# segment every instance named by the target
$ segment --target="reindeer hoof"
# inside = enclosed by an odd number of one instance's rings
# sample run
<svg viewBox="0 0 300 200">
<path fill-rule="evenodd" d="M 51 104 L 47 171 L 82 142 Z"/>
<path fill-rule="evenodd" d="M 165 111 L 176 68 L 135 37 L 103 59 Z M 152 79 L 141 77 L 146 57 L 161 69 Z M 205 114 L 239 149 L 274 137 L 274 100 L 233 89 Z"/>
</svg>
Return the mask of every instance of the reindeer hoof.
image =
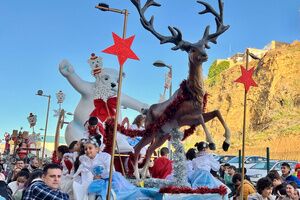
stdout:
<svg viewBox="0 0 300 200">
<path fill-rule="evenodd" d="M 230 144 L 224 141 L 222 147 L 224 151 L 227 151 L 229 149 L 230 145 Z"/>
<path fill-rule="evenodd" d="M 216 146 L 215 143 L 209 143 L 209 145 L 208 145 L 210 150 L 216 150 Z"/>
</svg>

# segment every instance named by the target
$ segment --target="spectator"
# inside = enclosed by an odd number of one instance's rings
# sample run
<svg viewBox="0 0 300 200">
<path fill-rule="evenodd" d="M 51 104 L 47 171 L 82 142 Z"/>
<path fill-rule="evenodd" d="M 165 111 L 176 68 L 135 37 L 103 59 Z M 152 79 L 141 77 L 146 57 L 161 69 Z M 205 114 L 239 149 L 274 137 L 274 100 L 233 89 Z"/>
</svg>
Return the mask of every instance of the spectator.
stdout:
<svg viewBox="0 0 300 200">
<path fill-rule="evenodd" d="M 297 163 L 295 166 L 295 175 L 300 181 L 300 163 Z"/>
<path fill-rule="evenodd" d="M 9 183 L 14 180 L 16 179 L 16 177 L 17 173 L 21 171 L 21 168 L 22 170 L 25 166 L 25 163 L 23 159 L 18 158 L 16 161 L 13 171 L 9 173 L 7 179 L 7 183 Z"/>
<path fill-rule="evenodd" d="M 270 178 L 270 179 L 272 182 L 273 187 L 273 191 L 272 194 L 276 196 L 285 195 L 286 195 L 286 189 L 285 191 L 286 186 L 285 182 L 284 184 L 281 177 L 277 171 L 276 170 L 273 170 L 269 171 L 269 172 L 266 177 Z"/>
<path fill-rule="evenodd" d="M 151 174 L 153 178 L 157 178 L 164 179 L 169 175 L 171 174 L 172 170 L 172 161 L 168 159 L 169 150 L 167 147 L 163 147 L 162 149 L 161 147 L 160 153 L 161 157 L 160 157 L 155 160 L 154 159 L 154 164 L 152 168 L 149 169 Z"/>
<path fill-rule="evenodd" d="M 32 173 L 30 173 L 29 177 L 25 184 L 25 189 L 29 187 L 32 184 L 37 181 L 42 181 L 43 170 L 41 169 L 35 169 L 37 170 L 33 170 Z"/>
<path fill-rule="evenodd" d="M 12 193 L 11 189 L 10 189 L 5 181 L 5 177 L 4 174 L 0 173 L 0 198 L 3 198 L 7 200 L 12 200 Z"/>
<path fill-rule="evenodd" d="M 27 168 L 28 169 L 30 173 L 34 170 L 39 168 L 39 162 L 37 157 L 35 156 L 34 156 L 30 158 L 29 165 Z"/>
<path fill-rule="evenodd" d="M 39 199 L 64 200 L 69 200 L 69 196 L 65 193 L 61 192 L 59 189 L 61 178 L 62 170 L 60 166 L 56 164 L 47 164 L 44 168 L 42 177 L 43 181 L 36 181 L 29 186 L 25 191 L 22 199 L 25 200 Z"/>
<path fill-rule="evenodd" d="M 240 199 L 241 193 L 242 180 L 242 176 L 239 172 L 232 177 L 232 181 L 236 188 L 236 193 L 234 197 L 232 198 L 235 200 Z M 254 187 L 248 180 L 244 179 L 243 184 L 243 200 L 247 200 L 248 199 L 248 195 L 255 193 L 256 191 Z"/>
<path fill-rule="evenodd" d="M 236 189 L 232 181 L 232 177 L 238 172 L 236 172 L 237 170 L 235 166 L 230 166 L 229 165 L 228 170 L 229 171 L 225 172 L 224 177 L 224 181 L 226 186 L 230 188 L 231 192 L 229 195 L 229 197 L 231 197 L 235 195 Z"/>
<path fill-rule="evenodd" d="M 291 169 L 290 165 L 286 162 L 283 162 L 281 166 L 281 168 L 282 176 L 281 176 L 284 181 L 288 183 L 288 182 L 292 182 L 291 181 L 296 183 L 298 188 L 300 187 L 300 180 L 296 177 L 291 174 Z"/>
<path fill-rule="evenodd" d="M 283 197 L 282 200 L 299 200 L 299 194 L 297 188 L 297 184 L 294 182 L 289 182 L 286 187 L 286 197 Z"/>
<path fill-rule="evenodd" d="M 264 178 L 259 179 L 256 186 L 257 192 L 257 193 L 249 195 L 248 198 L 248 200 L 275 200 L 275 198 L 272 194 L 272 181 L 268 177 L 264 177 Z"/>
<path fill-rule="evenodd" d="M 228 169 L 230 165 L 229 163 L 225 163 L 221 165 L 220 168 L 219 173 L 221 178 L 224 179 L 225 172 L 226 174 L 228 171 Z"/>
<path fill-rule="evenodd" d="M 16 176 L 16 181 L 14 181 L 8 184 L 8 186 L 12 190 L 12 194 L 14 197 L 17 193 L 17 196 L 21 197 L 22 196 L 22 192 L 24 188 L 25 183 L 29 177 L 29 172 L 25 170 L 21 170 Z M 21 198 L 16 198 L 19 199 Z"/>
</svg>

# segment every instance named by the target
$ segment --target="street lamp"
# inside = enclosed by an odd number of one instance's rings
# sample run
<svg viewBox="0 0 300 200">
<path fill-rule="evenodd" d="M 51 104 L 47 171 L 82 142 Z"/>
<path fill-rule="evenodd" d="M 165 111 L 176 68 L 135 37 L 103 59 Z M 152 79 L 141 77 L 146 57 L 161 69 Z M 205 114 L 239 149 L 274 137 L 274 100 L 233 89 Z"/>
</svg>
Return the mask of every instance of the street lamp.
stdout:
<svg viewBox="0 0 300 200">
<path fill-rule="evenodd" d="M 166 67 L 170 70 L 169 71 L 168 77 L 170 82 L 169 85 L 170 83 L 169 90 L 169 98 L 171 98 L 172 94 L 172 66 L 170 65 L 165 64 L 163 61 L 159 60 L 156 61 L 152 64 L 156 67 Z M 172 157 L 172 153 L 171 148 L 170 150 L 171 144 L 169 140 L 168 143 L 168 149 L 169 149 L 171 153 L 169 155 L 170 160 Z"/>
<path fill-rule="evenodd" d="M 46 139 L 47 128 L 48 124 L 49 110 L 50 106 L 50 102 L 51 96 L 49 95 L 44 95 L 42 90 L 38 90 L 36 95 L 46 97 L 48 98 L 47 112 L 46 116 L 46 120 L 44 136 L 43 144 L 42 155 L 42 162 L 44 158 L 45 145 Z"/>
<path fill-rule="evenodd" d="M 116 146 L 116 136 L 118 121 L 119 114 L 120 108 L 120 102 L 121 90 L 122 82 L 123 68 L 121 65 L 119 72 L 119 81 L 118 85 L 117 98 L 118 96 L 117 104 L 114 127 L 114 134 L 112 140 L 113 141 L 112 148 L 113 151 L 112 152 L 111 158 L 110 165 L 109 182 L 107 190 L 107 194 L 106 199 L 109 200 L 110 200 L 111 187 L 112 179 L 113 166 L 114 162 L 115 150 L 115 145 L 120 153 L 118 146 L 117 144 Z M 126 37 L 127 21 L 128 15 L 129 13 L 127 9 L 119 10 L 121 9 L 110 8 L 108 4 L 104 3 L 101 3 L 96 6 L 96 7 L 102 11 L 109 11 L 117 13 L 124 15 L 123 30 L 123 34 L 122 36 L 124 40 Z M 119 156 L 123 174 L 125 175 L 125 172 L 120 155 Z"/>
<path fill-rule="evenodd" d="M 167 67 L 169 70 L 169 75 L 168 75 L 170 79 L 170 84 L 169 93 L 169 97 L 173 96 L 172 95 L 172 66 L 170 65 L 165 64 L 163 61 L 159 60 L 156 61 L 152 64 L 156 67 Z"/>
</svg>

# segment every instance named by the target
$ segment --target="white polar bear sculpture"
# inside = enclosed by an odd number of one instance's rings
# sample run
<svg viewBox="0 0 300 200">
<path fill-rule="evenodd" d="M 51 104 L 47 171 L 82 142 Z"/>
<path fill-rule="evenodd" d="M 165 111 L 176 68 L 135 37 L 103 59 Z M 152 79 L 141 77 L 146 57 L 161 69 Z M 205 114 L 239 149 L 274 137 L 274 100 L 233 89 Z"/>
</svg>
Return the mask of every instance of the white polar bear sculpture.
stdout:
<svg viewBox="0 0 300 200">
<path fill-rule="evenodd" d="M 94 82 L 88 82 L 81 79 L 75 72 L 73 67 L 67 60 L 63 60 L 59 65 L 59 71 L 81 95 L 81 98 L 75 110 L 74 115 L 73 121 L 70 122 L 66 128 L 65 135 L 66 143 L 69 144 L 73 141 L 77 140 L 77 141 L 84 137 L 86 132 L 84 125 L 89 118 L 91 113 L 95 110 L 94 100 L 101 99 L 106 102 L 110 97 L 115 97 L 117 93 L 118 81 L 118 71 L 114 69 L 108 68 L 102 68 L 102 59 L 92 54 L 92 57 L 88 61 L 92 69 L 92 73 L 97 80 Z M 148 105 L 134 99 L 122 93 L 121 98 L 121 105 L 127 108 L 131 108 L 139 112 L 141 112 L 149 107 Z M 117 143 L 120 149 L 120 152 L 127 152 L 133 150 L 126 140 L 126 136 L 118 133 L 117 136 Z M 119 123 L 121 120 L 121 116 L 119 116 Z"/>
</svg>

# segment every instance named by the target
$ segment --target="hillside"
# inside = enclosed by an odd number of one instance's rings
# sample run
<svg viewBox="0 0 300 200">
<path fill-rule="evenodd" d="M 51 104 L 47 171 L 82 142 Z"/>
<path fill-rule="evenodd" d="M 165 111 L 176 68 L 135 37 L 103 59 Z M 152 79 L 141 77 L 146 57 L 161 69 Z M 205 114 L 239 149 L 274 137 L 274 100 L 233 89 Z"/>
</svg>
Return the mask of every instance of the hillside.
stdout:
<svg viewBox="0 0 300 200">
<path fill-rule="evenodd" d="M 296 41 L 289 45 L 285 45 L 268 51 L 263 60 L 263 64 L 259 68 L 254 60 L 250 62 L 249 67 L 257 67 L 254 75 L 253 78 L 259 86 L 249 90 L 247 98 L 247 116 L 246 121 L 247 125 L 246 136 L 246 154 L 256 154 L 265 155 L 265 147 L 270 147 L 271 153 L 271 158 L 284 159 L 295 159 L 300 160 L 300 151 L 298 142 L 300 138 L 300 42 Z M 215 75 L 206 81 L 206 90 L 210 94 L 207 109 L 209 111 L 216 109 L 220 110 L 232 133 L 232 144 L 228 154 L 237 154 L 239 148 L 241 150 L 243 113 L 244 85 L 232 82 L 240 76 L 240 64 L 231 64 L 218 74 L 213 74 Z M 219 148 L 220 148 L 224 139 L 223 136 L 224 131 L 220 123 L 216 119 L 207 123 L 209 129 L 213 135 Z M 186 148 L 190 147 L 197 141 L 204 139 L 202 128 L 198 127 L 197 133 L 186 141 Z M 225 154 L 221 149 L 217 149 L 218 153 Z"/>
</svg>

